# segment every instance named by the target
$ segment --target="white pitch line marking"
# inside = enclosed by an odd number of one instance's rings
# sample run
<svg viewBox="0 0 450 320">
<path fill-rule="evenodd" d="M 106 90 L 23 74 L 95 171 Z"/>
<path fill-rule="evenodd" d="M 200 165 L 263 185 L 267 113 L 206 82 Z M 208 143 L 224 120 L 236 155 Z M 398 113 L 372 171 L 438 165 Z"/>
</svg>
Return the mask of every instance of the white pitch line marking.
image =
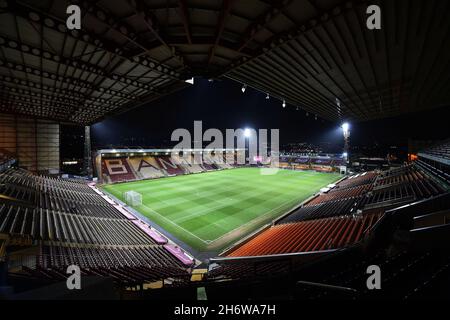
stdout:
<svg viewBox="0 0 450 320">
<path fill-rule="evenodd" d="M 181 229 L 199 240 L 205 244 L 210 244 L 217 241 L 236 230 L 250 224 L 252 222 L 256 219 L 263 217 L 272 212 L 287 204 L 294 203 L 300 204 L 299 199 L 294 199 L 281 204 L 280 205 L 249 221 L 244 224 L 237 227 L 229 231 L 224 234 L 213 240 L 205 240 L 201 238 L 184 228 L 179 225 L 173 221 L 167 218 L 153 209 L 143 204 L 141 205 L 146 208 L 155 214 L 161 217 L 173 225 Z M 225 200 L 232 200 L 232 198 L 225 198 L 221 200 L 212 200 L 216 202 L 221 203 Z M 210 211 L 214 208 L 208 208 L 206 212 Z M 198 212 L 195 213 L 188 216 L 198 215 Z M 210 223 L 217 226 L 218 226 L 216 223 Z M 326 183 L 324 186 L 328 185 L 330 183 Z M 293 208 L 293 205 L 289 210 Z M 283 211 L 287 212 L 288 210 Z M 228 188 L 225 189 L 228 190 Z"/>
<path fill-rule="evenodd" d="M 209 240 L 210 242 L 211 243 L 212 243 L 222 238 L 236 230 L 247 225 L 248 225 L 256 219 L 260 218 L 266 215 L 283 206 L 287 204 L 294 203 L 295 203 L 298 205 L 302 202 L 297 199 L 295 199 L 286 202 L 274 208 L 259 216 L 232 230 L 224 234 L 213 240 Z M 296 206 L 294 204 L 292 207 L 287 210 L 286 211 L 285 209 L 283 214 L 287 212 Z M 325 186 L 329 184 L 330 183 L 327 183 L 323 185 Z"/>
<path fill-rule="evenodd" d="M 175 223 L 161 214 L 152 209 L 147 206 L 143 204 L 141 205 L 146 208 L 152 212 L 152 213 L 156 214 L 173 225 L 179 228 L 196 238 L 201 241 L 205 244 L 209 243 L 207 241 L 209 240 L 205 240 L 192 233 L 184 228 Z"/>
</svg>

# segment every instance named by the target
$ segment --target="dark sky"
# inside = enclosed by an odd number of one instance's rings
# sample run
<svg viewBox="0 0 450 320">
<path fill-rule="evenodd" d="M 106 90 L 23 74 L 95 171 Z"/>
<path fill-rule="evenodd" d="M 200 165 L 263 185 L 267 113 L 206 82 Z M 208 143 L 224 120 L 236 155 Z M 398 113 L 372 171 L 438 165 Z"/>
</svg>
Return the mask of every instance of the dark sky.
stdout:
<svg viewBox="0 0 450 320">
<path fill-rule="evenodd" d="M 246 127 L 271 129 L 280 128 L 280 143 L 299 142 L 307 141 L 312 143 L 325 142 L 342 145 L 342 134 L 339 128 L 339 124 L 320 119 L 316 121 L 313 114 L 306 116 L 306 112 L 291 105 L 282 108 L 280 100 L 273 98 L 266 100 L 265 94 L 248 87 L 244 95 L 241 91 L 241 84 L 228 80 L 210 82 L 196 78 L 193 86 L 163 98 L 146 106 L 140 107 L 118 116 L 110 118 L 91 127 L 94 146 L 103 146 L 124 144 L 156 147 L 169 144 L 172 131 L 177 128 L 186 128 L 193 133 L 193 120 L 203 120 L 203 129 L 216 128 L 223 130 L 227 128 L 237 129 Z M 408 138 L 423 139 L 442 139 L 450 136 L 449 128 L 450 106 L 430 112 L 409 114 L 410 115 L 376 121 L 355 123 L 351 124 L 351 140 L 354 145 L 369 145 L 375 143 L 405 145 Z"/>
</svg>

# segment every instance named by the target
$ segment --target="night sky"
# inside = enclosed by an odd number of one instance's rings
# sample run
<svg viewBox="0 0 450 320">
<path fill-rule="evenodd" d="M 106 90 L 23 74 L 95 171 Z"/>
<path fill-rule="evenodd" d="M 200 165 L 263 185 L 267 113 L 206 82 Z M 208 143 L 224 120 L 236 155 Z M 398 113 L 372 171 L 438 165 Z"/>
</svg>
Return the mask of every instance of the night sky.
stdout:
<svg viewBox="0 0 450 320">
<path fill-rule="evenodd" d="M 174 145 L 170 141 L 171 132 L 177 128 L 186 128 L 193 133 L 193 120 L 203 120 L 203 130 L 210 128 L 217 128 L 223 131 L 227 128 L 280 128 L 280 143 L 303 142 L 317 143 L 324 142 L 338 145 L 342 144 L 342 134 L 339 128 L 340 124 L 321 119 L 314 120 L 314 113 L 307 116 L 304 110 L 297 111 L 295 106 L 288 105 L 283 109 L 280 100 L 273 98 L 266 100 L 265 94 L 248 87 L 245 93 L 241 92 L 241 84 L 228 80 L 209 82 L 205 79 L 196 78 L 193 86 L 160 99 L 147 105 L 105 120 L 91 127 L 94 146 L 101 147 L 120 145 L 154 147 Z M 449 137 L 450 106 L 425 113 L 415 113 L 394 118 L 367 122 L 351 123 L 351 141 L 353 145 L 385 144 L 406 145 L 408 138 L 419 139 L 441 139 Z"/>
</svg>

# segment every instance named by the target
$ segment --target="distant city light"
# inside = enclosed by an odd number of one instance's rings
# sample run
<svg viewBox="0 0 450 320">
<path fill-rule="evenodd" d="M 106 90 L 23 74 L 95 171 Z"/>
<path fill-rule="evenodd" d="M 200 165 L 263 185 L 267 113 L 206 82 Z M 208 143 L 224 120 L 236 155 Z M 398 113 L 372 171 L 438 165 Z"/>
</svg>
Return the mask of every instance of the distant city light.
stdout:
<svg viewBox="0 0 450 320">
<path fill-rule="evenodd" d="M 282 107 L 285 108 L 286 107 L 286 103 L 284 99 L 283 98 Z"/>
<path fill-rule="evenodd" d="M 73 165 L 78 164 L 78 161 L 65 161 L 64 160 L 63 165 Z"/>
<path fill-rule="evenodd" d="M 247 86 L 248 85 L 244 84 L 243 85 L 241 89 L 242 93 L 245 93 Z"/>
</svg>

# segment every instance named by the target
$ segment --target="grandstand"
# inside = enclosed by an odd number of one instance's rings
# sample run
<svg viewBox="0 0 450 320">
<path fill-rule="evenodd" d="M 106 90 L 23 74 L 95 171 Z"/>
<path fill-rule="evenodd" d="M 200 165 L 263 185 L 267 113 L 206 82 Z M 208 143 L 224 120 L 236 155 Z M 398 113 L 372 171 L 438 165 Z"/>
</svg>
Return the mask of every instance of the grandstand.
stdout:
<svg viewBox="0 0 450 320">
<path fill-rule="evenodd" d="M 371 231 L 372 227 L 382 218 L 382 214 L 388 209 L 399 204 L 409 203 L 445 193 L 448 190 L 442 187 L 410 165 L 402 168 L 380 173 L 371 172 L 358 176 L 351 176 L 337 184 L 333 189 L 314 198 L 267 230 L 252 239 L 247 243 L 227 254 L 227 256 L 253 256 L 295 252 L 316 251 L 334 249 L 358 242 Z"/>
<path fill-rule="evenodd" d="M 429 135 L 444 138 L 392 166 L 387 155 L 383 169 L 362 171 L 352 161 L 353 151 L 366 152 L 350 145 L 350 123 L 362 128 L 369 123 L 425 115 L 446 119 L 434 110 L 448 108 L 450 97 L 448 89 L 450 6 L 446 1 L 376 1 L 383 15 L 381 29 L 368 27 L 368 1 L 321 0 L 245 1 L 72 1 L 82 12 L 79 29 L 68 30 L 66 1 L 0 0 L 0 253 L 0 299 L 42 298 L 89 298 L 101 291 L 94 286 L 67 292 L 68 266 L 79 266 L 82 278 L 106 286 L 121 299 L 199 299 L 198 291 L 214 302 L 231 297 L 253 302 L 259 299 L 349 299 L 354 300 L 448 298 L 450 294 L 450 144 L 448 128 L 437 128 Z M 215 110 L 225 100 L 227 104 L 215 118 L 206 117 L 205 122 L 222 126 L 267 123 L 283 132 L 260 144 L 257 154 L 251 154 L 252 136 L 241 129 L 243 145 L 210 147 L 220 140 L 194 133 L 188 148 L 170 147 L 171 127 L 198 120 L 199 110 Z M 299 138 L 324 141 L 336 151 L 297 153 L 279 151 L 276 140 Z M 374 131 L 381 137 L 391 135 L 398 142 L 406 135 L 426 135 L 408 122 L 408 131 L 380 125 Z M 78 147 L 84 155 L 67 157 L 85 167 L 78 177 L 60 171 L 67 152 Z M 367 267 L 374 264 L 382 268 L 382 290 L 372 290 L 366 285 Z M 203 103 L 212 88 L 235 90 L 215 96 L 212 104 Z M 70 127 L 84 132 L 71 142 L 63 133 Z M 377 144 L 378 137 L 361 137 L 368 145 Z M 105 120 L 116 120 L 119 129 L 103 125 Z M 184 121 L 160 121 L 173 116 Z M 125 116 L 136 112 L 135 123 Z M 186 107 L 175 110 L 176 101 Z M 239 110 L 229 122 L 231 110 Z M 240 112 L 257 105 L 253 112 Z M 336 131 L 343 146 L 336 144 Z M 203 92 L 193 91 L 199 83 Z"/>
<path fill-rule="evenodd" d="M 447 182 L 450 182 L 450 141 L 446 139 L 446 141 L 438 143 L 428 149 L 424 150 L 418 154 L 418 159 L 417 163 L 426 170 L 431 172 Z"/>
<path fill-rule="evenodd" d="M 376 296 L 361 285 L 351 272 L 352 264 L 368 259 L 377 264 L 386 265 L 394 274 L 385 281 L 390 287 L 388 295 L 392 298 L 411 298 L 424 296 L 423 290 L 436 286 L 435 277 L 443 277 L 450 272 L 448 268 L 448 246 L 443 243 L 436 245 L 432 241 L 444 241 L 448 223 L 447 217 L 449 210 L 449 185 L 430 171 L 423 170 L 419 162 L 383 172 L 369 172 L 348 177 L 338 183 L 328 192 L 317 196 L 279 220 L 272 226 L 258 234 L 250 237 L 238 245 L 223 252 L 220 257 L 212 259 L 208 276 L 213 279 L 257 279 L 262 276 L 277 276 L 283 278 L 282 274 L 300 272 L 298 276 L 300 289 L 295 289 L 295 293 L 302 299 L 335 297 L 346 298 L 372 298 Z M 412 239 L 409 245 L 395 243 L 395 239 L 381 239 L 398 228 L 408 233 Z M 436 269 L 435 273 L 417 276 L 411 285 L 401 287 L 406 276 L 395 274 L 404 270 L 417 275 L 431 267 Z M 337 261 L 344 269 L 331 271 L 330 278 L 322 278 L 323 272 L 319 272 L 314 268 L 324 268 L 331 261 Z M 356 290 L 346 293 L 339 293 L 341 289 L 350 287 Z M 385 250 L 397 247 L 393 253 Z M 292 294 L 292 288 L 283 288 Z"/>
<path fill-rule="evenodd" d="M 315 156 L 306 155 L 282 155 L 280 158 L 280 162 L 279 166 L 283 168 L 297 170 L 314 170 L 318 171 L 327 172 L 340 171 L 342 167 L 345 167 L 345 159 L 343 159 L 342 155 Z"/>
<path fill-rule="evenodd" d="M 229 169 L 237 166 L 236 160 L 237 154 L 244 151 L 240 149 L 231 150 L 223 149 L 212 150 L 204 149 L 199 150 L 191 149 L 185 150 L 186 156 L 171 155 L 178 152 L 174 150 L 166 149 L 115 149 L 113 150 L 101 150 L 97 151 L 95 159 L 97 176 L 105 183 L 113 183 L 174 176 L 195 173 L 200 173 L 220 169 Z M 195 154 L 202 154 L 201 158 L 201 163 L 196 163 L 195 158 Z"/>
<path fill-rule="evenodd" d="M 24 170 L 12 168 L 0 173 L 0 183 L 3 187 L 2 193 L 6 196 L 0 200 L 0 233 L 6 236 L 9 244 L 33 250 L 17 250 L 9 256 L 9 261 L 13 266 L 25 262 L 21 269 L 14 268 L 16 273 L 27 274 L 31 277 L 42 277 L 48 280 L 60 280 L 64 275 L 65 267 L 75 263 L 81 267 L 84 274 L 90 274 L 113 277 L 116 282 L 130 287 L 140 285 L 145 282 L 158 282 L 172 276 L 177 281 L 186 281 L 189 275 L 188 271 L 196 261 L 151 227 L 128 212 L 123 207 L 107 197 L 94 186 L 82 182 L 50 178 L 42 176 L 35 176 Z"/>
</svg>

